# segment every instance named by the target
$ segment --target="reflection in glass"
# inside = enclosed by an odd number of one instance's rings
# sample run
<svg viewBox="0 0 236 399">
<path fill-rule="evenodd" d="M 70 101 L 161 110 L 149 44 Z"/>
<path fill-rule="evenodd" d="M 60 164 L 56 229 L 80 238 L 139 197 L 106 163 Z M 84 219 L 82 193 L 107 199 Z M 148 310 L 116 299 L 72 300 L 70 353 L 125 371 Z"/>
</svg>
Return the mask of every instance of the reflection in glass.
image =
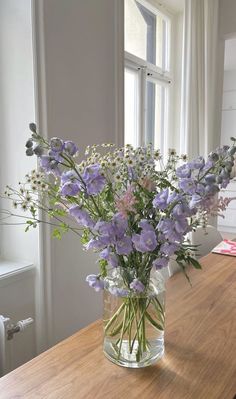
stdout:
<svg viewBox="0 0 236 399">
<path fill-rule="evenodd" d="M 167 29 L 165 18 L 158 14 L 156 15 L 142 5 L 138 1 L 132 0 L 125 0 L 125 51 L 130 53 L 149 62 L 162 68 L 165 68 L 166 59 L 163 56 L 163 47 L 165 44 L 165 37 Z"/>
<path fill-rule="evenodd" d="M 160 84 L 153 81 L 147 81 L 146 92 L 146 122 L 145 120 L 146 128 L 146 144 L 151 143 L 153 144 L 154 148 L 162 149 L 163 143 L 160 141 L 163 135 L 164 125 L 165 105 L 166 91 L 165 87 Z"/>
<path fill-rule="evenodd" d="M 125 144 L 132 144 L 135 148 L 138 144 L 138 114 L 139 116 L 138 109 L 138 72 L 135 70 L 126 67 L 125 72 Z"/>
</svg>

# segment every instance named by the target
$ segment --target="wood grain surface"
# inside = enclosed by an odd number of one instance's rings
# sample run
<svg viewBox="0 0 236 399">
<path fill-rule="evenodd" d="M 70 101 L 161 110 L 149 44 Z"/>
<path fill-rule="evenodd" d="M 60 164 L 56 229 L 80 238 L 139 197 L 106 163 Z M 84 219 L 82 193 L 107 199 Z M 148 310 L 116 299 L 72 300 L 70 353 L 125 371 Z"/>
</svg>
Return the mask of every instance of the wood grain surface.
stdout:
<svg viewBox="0 0 236 399">
<path fill-rule="evenodd" d="M 182 274 L 176 274 L 167 282 L 167 304 L 165 345 L 166 349 L 164 358 L 155 365 L 142 369 L 127 369 L 114 365 L 105 358 L 102 351 L 102 325 L 100 321 L 94 323 L 12 372 L 0 379 L 0 399 L 36 399 L 40 398 L 55 399 L 74 399 L 78 398 L 89 399 L 135 399 L 233 399 L 236 393 L 236 258 L 228 256 L 210 254 L 202 260 L 203 271 L 191 271 L 192 289 Z"/>
</svg>

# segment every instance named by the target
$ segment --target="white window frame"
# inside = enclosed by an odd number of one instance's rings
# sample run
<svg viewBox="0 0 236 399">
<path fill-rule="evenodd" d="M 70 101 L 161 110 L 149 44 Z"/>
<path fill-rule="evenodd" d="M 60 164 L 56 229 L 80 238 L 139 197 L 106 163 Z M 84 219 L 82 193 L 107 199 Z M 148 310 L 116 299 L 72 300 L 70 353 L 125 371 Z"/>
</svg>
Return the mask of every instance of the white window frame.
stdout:
<svg viewBox="0 0 236 399">
<path fill-rule="evenodd" d="M 146 87 L 148 81 L 158 84 L 158 83 L 165 88 L 169 88 L 173 81 L 173 77 L 171 49 L 172 44 L 171 40 L 172 24 L 172 15 L 167 12 L 163 13 L 157 5 L 155 7 L 145 0 L 137 0 L 137 2 L 155 15 L 161 15 L 167 25 L 166 36 L 168 37 L 164 39 L 163 52 L 163 66 L 162 68 L 153 64 L 126 51 L 124 51 L 124 63 L 125 69 L 138 71 L 138 82 L 139 92 L 137 100 L 139 115 L 137 123 L 137 130 L 136 134 L 137 138 L 137 145 L 143 146 L 147 144 L 146 139 Z M 162 99 L 162 103 L 164 107 L 162 118 L 162 133 L 160 139 L 160 149 L 163 153 L 167 150 L 166 145 L 168 133 L 169 116 L 169 112 L 170 90 L 163 90 Z"/>
</svg>

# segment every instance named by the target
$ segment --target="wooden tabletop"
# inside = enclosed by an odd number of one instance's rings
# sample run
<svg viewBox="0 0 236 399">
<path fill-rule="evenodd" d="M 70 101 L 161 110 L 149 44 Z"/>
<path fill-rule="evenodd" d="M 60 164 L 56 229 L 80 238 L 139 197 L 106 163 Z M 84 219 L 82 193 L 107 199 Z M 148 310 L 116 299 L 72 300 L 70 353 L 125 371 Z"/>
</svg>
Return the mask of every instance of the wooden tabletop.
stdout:
<svg viewBox="0 0 236 399">
<path fill-rule="evenodd" d="M 192 289 L 188 284 L 182 274 L 177 274 L 170 279 L 167 284 L 167 312 L 166 316 L 165 357 L 155 365 L 142 369 L 127 369 L 114 365 L 105 358 L 102 351 L 102 326 L 100 321 L 94 323 L 7 375 L 0 379 L 0 399 L 7 399 L 37 399 L 41 398 L 54 399 L 74 399 L 78 398 L 89 399 L 135 399 L 233 399 L 236 394 L 236 258 L 228 256 L 210 254 L 202 260 L 203 271 L 191 271 Z"/>
</svg>

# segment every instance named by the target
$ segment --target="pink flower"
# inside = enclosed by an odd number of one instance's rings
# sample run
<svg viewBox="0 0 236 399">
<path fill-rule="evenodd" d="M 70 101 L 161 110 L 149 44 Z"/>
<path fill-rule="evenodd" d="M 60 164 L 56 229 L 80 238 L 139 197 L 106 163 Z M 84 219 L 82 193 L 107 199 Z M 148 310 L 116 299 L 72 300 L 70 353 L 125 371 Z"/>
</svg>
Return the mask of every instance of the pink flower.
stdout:
<svg viewBox="0 0 236 399">
<path fill-rule="evenodd" d="M 151 178 L 145 177 L 143 178 L 139 181 L 139 183 L 141 186 L 142 187 L 148 191 L 151 192 L 155 190 L 155 182 L 150 179 Z"/>
<path fill-rule="evenodd" d="M 137 202 L 137 200 L 133 193 L 133 187 L 131 186 L 129 186 L 127 190 L 123 196 L 116 200 L 116 206 L 119 212 L 125 217 L 127 216 L 128 212 L 135 212 L 135 205 Z"/>
<path fill-rule="evenodd" d="M 204 207 L 204 210 L 209 214 L 213 216 L 220 216 L 224 218 L 225 216 L 220 212 L 224 212 L 225 211 L 232 200 L 236 200 L 236 197 L 230 197 L 232 198 L 226 197 L 222 197 L 222 196 L 218 199 L 214 197 L 213 198 L 209 198 Z"/>
</svg>

